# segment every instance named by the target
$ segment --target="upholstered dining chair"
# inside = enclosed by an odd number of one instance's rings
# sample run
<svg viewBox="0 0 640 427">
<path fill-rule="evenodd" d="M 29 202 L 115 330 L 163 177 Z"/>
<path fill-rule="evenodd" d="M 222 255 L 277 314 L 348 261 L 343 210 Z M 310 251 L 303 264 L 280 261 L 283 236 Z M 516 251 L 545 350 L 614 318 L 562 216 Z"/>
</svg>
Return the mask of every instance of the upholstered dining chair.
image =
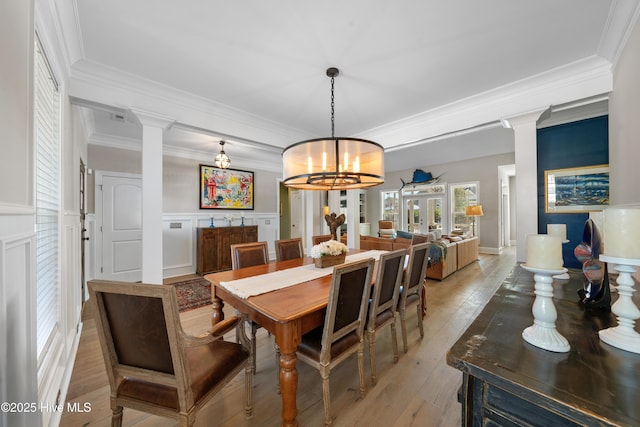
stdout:
<svg viewBox="0 0 640 427">
<path fill-rule="evenodd" d="M 330 410 L 330 389 L 329 378 L 331 369 L 355 353 L 357 357 L 360 384 L 359 385 L 361 397 L 364 398 L 365 387 L 363 359 L 364 339 L 364 329 L 371 285 L 371 279 L 374 261 L 370 258 L 359 261 L 334 267 L 324 325 L 303 335 L 297 351 L 298 359 L 319 370 L 322 379 L 323 401 L 325 420 L 325 425 L 330 425 L 332 421 Z"/>
<path fill-rule="evenodd" d="M 406 308 L 416 304 L 417 312 L 417 320 L 421 339 L 424 335 L 422 309 L 422 295 L 430 246 L 430 243 L 422 243 L 410 246 L 408 265 L 404 273 L 403 281 L 400 292 L 398 307 L 398 311 L 400 315 L 400 319 L 404 350 L 406 354 L 408 351 L 406 317 Z"/>
<path fill-rule="evenodd" d="M 252 375 L 249 362 L 250 351 L 242 345 L 222 340 L 222 334 L 234 327 L 241 319 L 235 317 L 226 319 L 209 335 L 198 337 L 188 336 L 181 327 L 175 290 L 172 286 L 94 280 L 87 283 L 99 341 L 101 346 L 110 387 L 112 416 L 112 426 L 121 426 L 124 407 L 179 420 L 180 426 L 190 426 L 194 424 L 198 410 L 213 397 L 243 369 L 245 370 L 246 416 L 250 416 L 252 411 L 251 392 Z"/>
<path fill-rule="evenodd" d="M 377 384 L 377 369 L 376 364 L 375 341 L 376 332 L 390 325 L 391 330 L 392 348 L 394 356 L 394 363 L 398 362 L 398 348 L 396 330 L 396 312 L 400 286 L 402 281 L 406 252 L 405 248 L 382 254 L 379 259 L 377 273 L 369 304 L 367 324 L 366 330 L 369 347 L 372 385 Z"/>
<path fill-rule="evenodd" d="M 312 236 L 312 242 L 314 246 L 319 244 L 323 242 L 331 240 L 332 236 L 330 234 L 328 235 L 318 235 Z"/>
<path fill-rule="evenodd" d="M 282 261 L 299 258 L 304 258 L 304 253 L 303 246 L 301 238 L 293 238 L 289 239 L 275 240 L 276 257 L 277 261 Z"/>
<path fill-rule="evenodd" d="M 250 266 L 267 264 L 269 263 L 268 246 L 266 241 L 261 242 L 255 242 L 230 245 L 231 250 L 232 268 L 234 270 Z M 254 374 L 256 370 L 256 333 L 260 325 L 252 321 L 247 319 L 247 323 L 249 327 L 250 331 L 251 359 L 251 367 Z"/>
<path fill-rule="evenodd" d="M 269 263 L 268 245 L 266 241 L 255 242 L 236 244 L 230 245 L 231 251 L 232 270 L 246 267 L 265 264 Z"/>
</svg>

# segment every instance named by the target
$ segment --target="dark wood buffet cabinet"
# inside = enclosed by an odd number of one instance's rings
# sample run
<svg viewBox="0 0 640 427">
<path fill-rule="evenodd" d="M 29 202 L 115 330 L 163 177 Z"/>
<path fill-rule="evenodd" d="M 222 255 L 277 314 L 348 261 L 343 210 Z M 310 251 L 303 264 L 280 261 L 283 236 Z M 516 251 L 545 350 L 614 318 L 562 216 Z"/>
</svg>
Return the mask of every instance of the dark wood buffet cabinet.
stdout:
<svg viewBox="0 0 640 427">
<path fill-rule="evenodd" d="M 258 227 L 255 225 L 247 226 L 214 227 L 204 228 L 197 228 L 196 272 L 201 275 L 231 269 L 231 258 L 230 245 L 235 244 L 253 242 L 257 242 L 258 236 Z"/>
<path fill-rule="evenodd" d="M 597 330 L 617 325 L 615 315 L 610 312 L 585 313 L 577 304 L 578 297 L 576 290 L 582 287 L 582 271 L 570 269 L 570 280 L 553 280 L 554 302 L 558 315 L 556 323 L 557 330 L 569 341 L 570 351 L 566 353 L 554 353 L 531 345 L 523 340 L 520 332 L 533 323 L 532 307 L 535 296 L 533 274 L 517 266 L 471 325 L 450 350 L 447 356 L 447 363 L 463 372 L 463 380 L 459 395 L 462 406 L 462 426 L 640 426 L 640 355 L 613 347 L 600 341 Z M 638 304 L 638 297 L 634 295 L 634 302 Z"/>
</svg>

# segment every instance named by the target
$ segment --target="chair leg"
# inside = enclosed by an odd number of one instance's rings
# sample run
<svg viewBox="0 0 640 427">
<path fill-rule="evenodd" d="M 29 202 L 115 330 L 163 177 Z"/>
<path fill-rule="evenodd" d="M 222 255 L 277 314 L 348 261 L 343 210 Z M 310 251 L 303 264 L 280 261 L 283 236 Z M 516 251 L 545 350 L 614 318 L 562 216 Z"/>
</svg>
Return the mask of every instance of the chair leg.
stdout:
<svg viewBox="0 0 640 427">
<path fill-rule="evenodd" d="M 195 422 L 195 418 L 194 413 L 189 414 L 187 413 L 181 413 L 179 419 L 179 423 L 177 424 L 181 427 L 191 427 L 193 426 Z"/>
<path fill-rule="evenodd" d="M 372 384 L 375 386 L 377 382 L 377 370 L 376 366 L 375 347 L 375 331 L 367 331 L 367 336 L 369 344 L 370 363 L 371 367 L 371 376 Z"/>
<path fill-rule="evenodd" d="M 391 331 L 392 348 L 394 355 L 394 363 L 397 363 L 399 358 L 398 353 L 397 333 L 396 330 L 396 323 L 395 318 L 390 325 Z"/>
<path fill-rule="evenodd" d="M 325 425 L 328 426 L 332 424 L 332 419 L 330 413 L 330 387 L 329 378 L 330 370 L 328 366 L 320 366 L 320 373 L 322 381 L 323 399 L 323 404 L 325 421 Z"/>
<path fill-rule="evenodd" d="M 276 365 L 275 363 L 276 369 L 276 375 L 277 393 L 281 395 L 280 382 L 280 349 L 277 343 L 274 342 L 275 359 Z"/>
<path fill-rule="evenodd" d="M 424 330 L 423 323 L 422 310 L 422 306 L 419 302 L 417 305 L 417 318 L 420 335 L 421 338 L 424 338 Z"/>
<path fill-rule="evenodd" d="M 406 314 L 404 309 L 400 309 L 400 315 L 401 331 L 403 340 L 404 352 L 407 353 L 408 351 L 408 341 L 407 337 L 406 320 Z"/>
<path fill-rule="evenodd" d="M 245 370 L 245 394 L 246 398 L 245 403 L 245 417 L 249 419 L 252 415 L 252 379 L 253 371 L 250 363 L 247 363 Z"/>
<path fill-rule="evenodd" d="M 112 427 L 122 427 L 123 408 L 124 407 L 118 406 L 112 408 L 112 424 L 111 422 Z"/>
<path fill-rule="evenodd" d="M 365 391 L 364 368 L 364 343 L 365 342 L 361 341 L 357 353 L 357 360 L 359 373 L 360 391 L 361 398 L 364 399 L 365 395 Z"/>
<path fill-rule="evenodd" d="M 256 334 L 258 327 L 257 323 L 251 322 L 251 343 L 250 341 L 251 349 L 251 368 L 254 375 L 256 371 Z"/>
</svg>

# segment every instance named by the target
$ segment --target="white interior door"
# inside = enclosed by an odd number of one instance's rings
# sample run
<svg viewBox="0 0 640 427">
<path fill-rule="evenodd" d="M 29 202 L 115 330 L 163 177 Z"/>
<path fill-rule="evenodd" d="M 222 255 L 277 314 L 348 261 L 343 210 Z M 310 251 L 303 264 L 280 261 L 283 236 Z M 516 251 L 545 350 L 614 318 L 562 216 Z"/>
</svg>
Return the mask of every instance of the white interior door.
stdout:
<svg viewBox="0 0 640 427">
<path fill-rule="evenodd" d="M 290 199 L 291 227 L 290 234 L 291 238 L 298 238 L 303 236 L 303 226 L 304 224 L 302 212 L 303 212 L 302 196 L 302 192 L 299 190 L 290 190 Z"/>
<path fill-rule="evenodd" d="M 100 277 L 107 280 L 140 281 L 142 277 L 142 179 L 138 176 L 113 176 L 104 174 L 101 178 L 101 185 L 97 182 L 96 201 L 101 200 L 101 222 L 100 227 L 102 239 L 102 265 L 100 271 Z M 98 205 L 95 209 L 98 213 Z"/>
</svg>

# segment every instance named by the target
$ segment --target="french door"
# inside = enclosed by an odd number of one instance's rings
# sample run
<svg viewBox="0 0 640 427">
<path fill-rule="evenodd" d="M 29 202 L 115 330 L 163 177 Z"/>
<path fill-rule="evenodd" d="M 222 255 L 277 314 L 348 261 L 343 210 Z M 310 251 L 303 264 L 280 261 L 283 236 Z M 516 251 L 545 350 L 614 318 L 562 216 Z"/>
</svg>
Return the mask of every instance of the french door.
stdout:
<svg viewBox="0 0 640 427">
<path fill-rule="evenodd" d="M 419 233 L 423 234 L 430 231 L 439 230 L 444 233 L 446 219 L 444 201 L 444 197 L 432 196 L 410 196 L 404 198 L 406 225 L 406 230 L 411 233 Z"/>
</svg>

